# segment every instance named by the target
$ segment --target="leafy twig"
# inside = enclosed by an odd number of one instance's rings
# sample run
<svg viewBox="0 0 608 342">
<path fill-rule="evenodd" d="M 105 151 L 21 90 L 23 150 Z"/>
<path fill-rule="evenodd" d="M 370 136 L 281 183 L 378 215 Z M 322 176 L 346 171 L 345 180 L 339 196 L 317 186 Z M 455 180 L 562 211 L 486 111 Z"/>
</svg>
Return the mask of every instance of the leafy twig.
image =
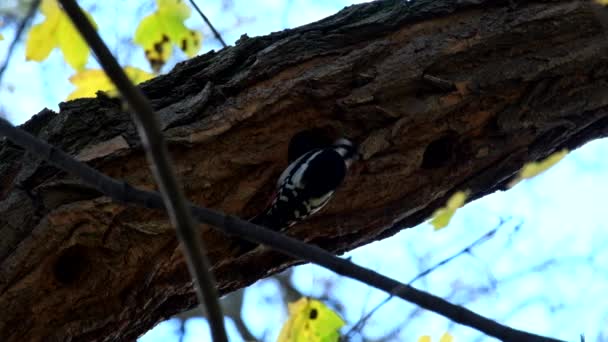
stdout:
<svg viewBox="0 0 608 342">
<path fill-rule="evenodd" d="M 224 318 L 219 302 L 219 298 L 215 283 L 200 234 L 195 228 L 195 223 L 187 206 L 185 198 L 176 178 L 172 165 L 169 160 L 167 147 L 163 137 L 157 117 L 151 105 L 140 89 L 134 86 L 102 40 L 75 0 L 59 0 L 65 11 L 88 44 L 94 52 L 108 77 L 112 80 L 132 109 L 133 114 L 132 118 L 137 128 L 153 172 L 158 183 L 171 221 L 176 228 L 178 237 L 184 249 L 185 256 L 190 270 L 194 278 L 199 301 L 204 304 L 207 311 L 213 340 L 219 342 L 228 341 L 224 325 Z"/>
</svg>

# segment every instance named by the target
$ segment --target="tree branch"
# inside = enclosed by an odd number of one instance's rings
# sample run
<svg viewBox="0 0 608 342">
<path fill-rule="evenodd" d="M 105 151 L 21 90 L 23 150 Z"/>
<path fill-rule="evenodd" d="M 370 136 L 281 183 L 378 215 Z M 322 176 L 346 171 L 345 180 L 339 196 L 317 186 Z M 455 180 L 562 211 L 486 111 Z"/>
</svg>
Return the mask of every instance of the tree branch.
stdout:
<svg viewBox="0 0 608 342">
<path fill-rule="evenodd" d="M 289 234 L 337 254 L 393 234 L 427 219 L 456 189 L 469 188 L 474 199 L 503 188 L 524 162 L 542 158 L 561 148 L 573 149 L 589 140 L 608 135 L 606 40 L 604 30 L 587 2 L 569 1 L 474 1 L 420 0 L 412 2 L 382 0 L 349 7 L 335 15 L 312 24 L 257 38 L 243 37 L 233 46 L 180 63 L 169 73 L 140 85 L 158 113 L 188 199 L 199 205 L 247 218 L 260 211 L 285 163 L 289 139 L 299 132 L 314 127 L 333 129 L 359 143 L 365 158 L 350 175 L 324 211 L 289 230 Z M 103 335 L 103 340 L 133 340 L 160 320 L 197 305 L 188 270 L 164 212 L 116 204 L 84 184 L 5 141 L 0 144 L 0 304 L 8 314 L 0 318 L 0 336 L 10 336 L 6 341 L 39 340 L 86 340 Z M 42 111 L 22 127 L 106 174 L 147 190 L 156 189 L 136 129 L 124 113 L 122 102 L 102 96 L 60 104 L 61 113 Z M 229 292 L 300 262 L 264 247 L 240 256 L 231 239 L 205 225 L 201 229 L 221 294 Z M 425 74 L 454 84 L 454 89 L 428 83 Z"/>
<path fill-rule="evenodd" d="M 441 298 L 419 290 L 373 271 L 356 265 L 347 260 L 339 258 L 316 246 L 307 244 L 273 231 L 229 215 L 209 209 L 196 206 L 190 203 L 190 209 L 199 222 L 209 224 L 231 234 L 248 239 L 250 241 L 265 244 L 283 253 L 320 265 L 337 273 L 357 280 L 446 317 L 456 322 L 473 328 L 504 341 L 524 341 L 555 342 L 560 340 L 545 337 L 507 327 L 464 308 L 446 301 Z M 0 133 L 8 137 L 12 141 L 56 166 L 79 177 L 85 182 L 111 198 L 122 203 L 140 205 L 153 209 L 164 209 L 162 197 L 156 193 L 139 190 L 126 183 L 121 183 L 74 159 L 63 152 L 14 127 L 6 120 L 0 118 Z"/>
<path fill-rule="evenodd" d="M 176 228 L 179 239 L 183 247 L 188 265 L 193 277 L 200 303 L 204 303 L 213 339 L 219 342 L 228 341 L 215 280 L 210 271 L 210 266 L 201 237 L 196 230 L 191 214 L 169 158 L 168 151 L 157 116 L 149 102 L 140 90 L 134 86 L 102 40 L 75 0 L 59 0 L 67 14 L 94 52 L 108 77 L 112 80 L 132 110 L 132 118 L 137 127 L 153 172 L 159 185 L 165 207 L 172 223 Z"/>
</svg>

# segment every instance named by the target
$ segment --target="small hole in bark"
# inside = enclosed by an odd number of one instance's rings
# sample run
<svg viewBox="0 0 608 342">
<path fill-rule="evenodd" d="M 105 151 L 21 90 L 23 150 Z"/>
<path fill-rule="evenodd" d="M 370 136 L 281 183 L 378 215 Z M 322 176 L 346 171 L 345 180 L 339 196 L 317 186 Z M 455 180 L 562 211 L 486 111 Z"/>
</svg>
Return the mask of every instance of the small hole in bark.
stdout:
<svg viewBox="0 0 608 342">
<path fill-rule="evenodd" d="M 317 148 L 325 147 L 331 145 L 333 141 L 327 129 L 319 128 L 314 128 L 306 130 L 297 133 L 291 138 L 288 149 L 288 162 L 292 162 L 302 155 L 311 150 Z"/>
<path fill-rule="evenodd" d="M 457 143 L 457 136 L 454 132 L 449 134 L 430 143 L 425 150 L 421 167 L 425 169 L 433 169 L 447 166 L 451 162 Z"/>
<path fill-rule="evenodd" d="M 68 248 L 61 253 L 57 259 L 54 266 L 54 274 L 56 279 L 61 283 L 65 285 L 69 285 L 81 280 L 82 280 L 90 267 L 90 261 L 85 247 L 77 245 Z"/>
</svg>

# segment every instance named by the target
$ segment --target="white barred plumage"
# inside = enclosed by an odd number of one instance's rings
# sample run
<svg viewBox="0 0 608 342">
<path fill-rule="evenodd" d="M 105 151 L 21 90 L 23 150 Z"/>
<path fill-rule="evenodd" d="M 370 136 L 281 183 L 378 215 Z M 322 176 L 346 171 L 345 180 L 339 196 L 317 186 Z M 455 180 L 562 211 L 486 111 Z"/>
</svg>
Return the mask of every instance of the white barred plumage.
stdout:
<svg viewBox="0 0 608 342">
<path fill-rule="evenodd" d="M 337 140 L 330 146 L 310 150 L 288 165 L 278 179 L 274 198 L 269 207 L 262 213 L 253 218 L 251 222 L 276 230 L 281 230 L 301 221 L 322 209 L 329 201 L 338 187 L 342 183 L 351 164 L 357 158 L 357 148 L 350 140 L 342 138 Z"/>
</svg>

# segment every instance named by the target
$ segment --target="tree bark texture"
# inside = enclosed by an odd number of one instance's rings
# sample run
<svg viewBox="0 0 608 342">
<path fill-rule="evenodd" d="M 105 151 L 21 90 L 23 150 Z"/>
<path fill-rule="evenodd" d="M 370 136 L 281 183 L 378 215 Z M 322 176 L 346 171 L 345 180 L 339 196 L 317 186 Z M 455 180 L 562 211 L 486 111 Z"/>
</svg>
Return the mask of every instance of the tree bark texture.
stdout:
<svg viewBox="0 0 608 342">
<path fill-rule="evenodd" d="M 287 164 L 286 151 L 292 135 L 317 126 L 344 135 L 360 143 L 363 157 L 325 210 L 289 231 L 290 235 L 339 253 L 392 235 L 429 217 L 455 190 L 470 189 L 474 199 L 503 188 L 525 162 L 544 157 L 561 148 L 573 148 L 608 133 L 606 35 L 597 15 L 598 8 L 585 1 L 465 1 L 423 0 L 411 2 L 381 1 L 353 6 L 319 22 L 257 38 L 242 37 L 235 46 L 203 55 L 177 65 L 169 74 L 155 78 L 142 86 L 158 112 L 187 197 L 196 203 L 248 218 L 264 207 L 278 175 Z M 163 319 L 197 305 L 190 277 L 166 213 L 117 204 L 66 174 L 34 158 L 6 140 L 0 144 L 0 308 L 0 336 L 3 341 L 98 341 L 133 340 Z M 22 127 L 112 176 L 150 190 L 156 188 L 129 115 L 119 100 L 101 97 L 63 103 L 59 114 L 45 109 Z M 221 293 L 228 293 L 298 262 L 266 249 L 238 256 L 234 240 L 207 226 L 201 228 Z"/>
</svg>

